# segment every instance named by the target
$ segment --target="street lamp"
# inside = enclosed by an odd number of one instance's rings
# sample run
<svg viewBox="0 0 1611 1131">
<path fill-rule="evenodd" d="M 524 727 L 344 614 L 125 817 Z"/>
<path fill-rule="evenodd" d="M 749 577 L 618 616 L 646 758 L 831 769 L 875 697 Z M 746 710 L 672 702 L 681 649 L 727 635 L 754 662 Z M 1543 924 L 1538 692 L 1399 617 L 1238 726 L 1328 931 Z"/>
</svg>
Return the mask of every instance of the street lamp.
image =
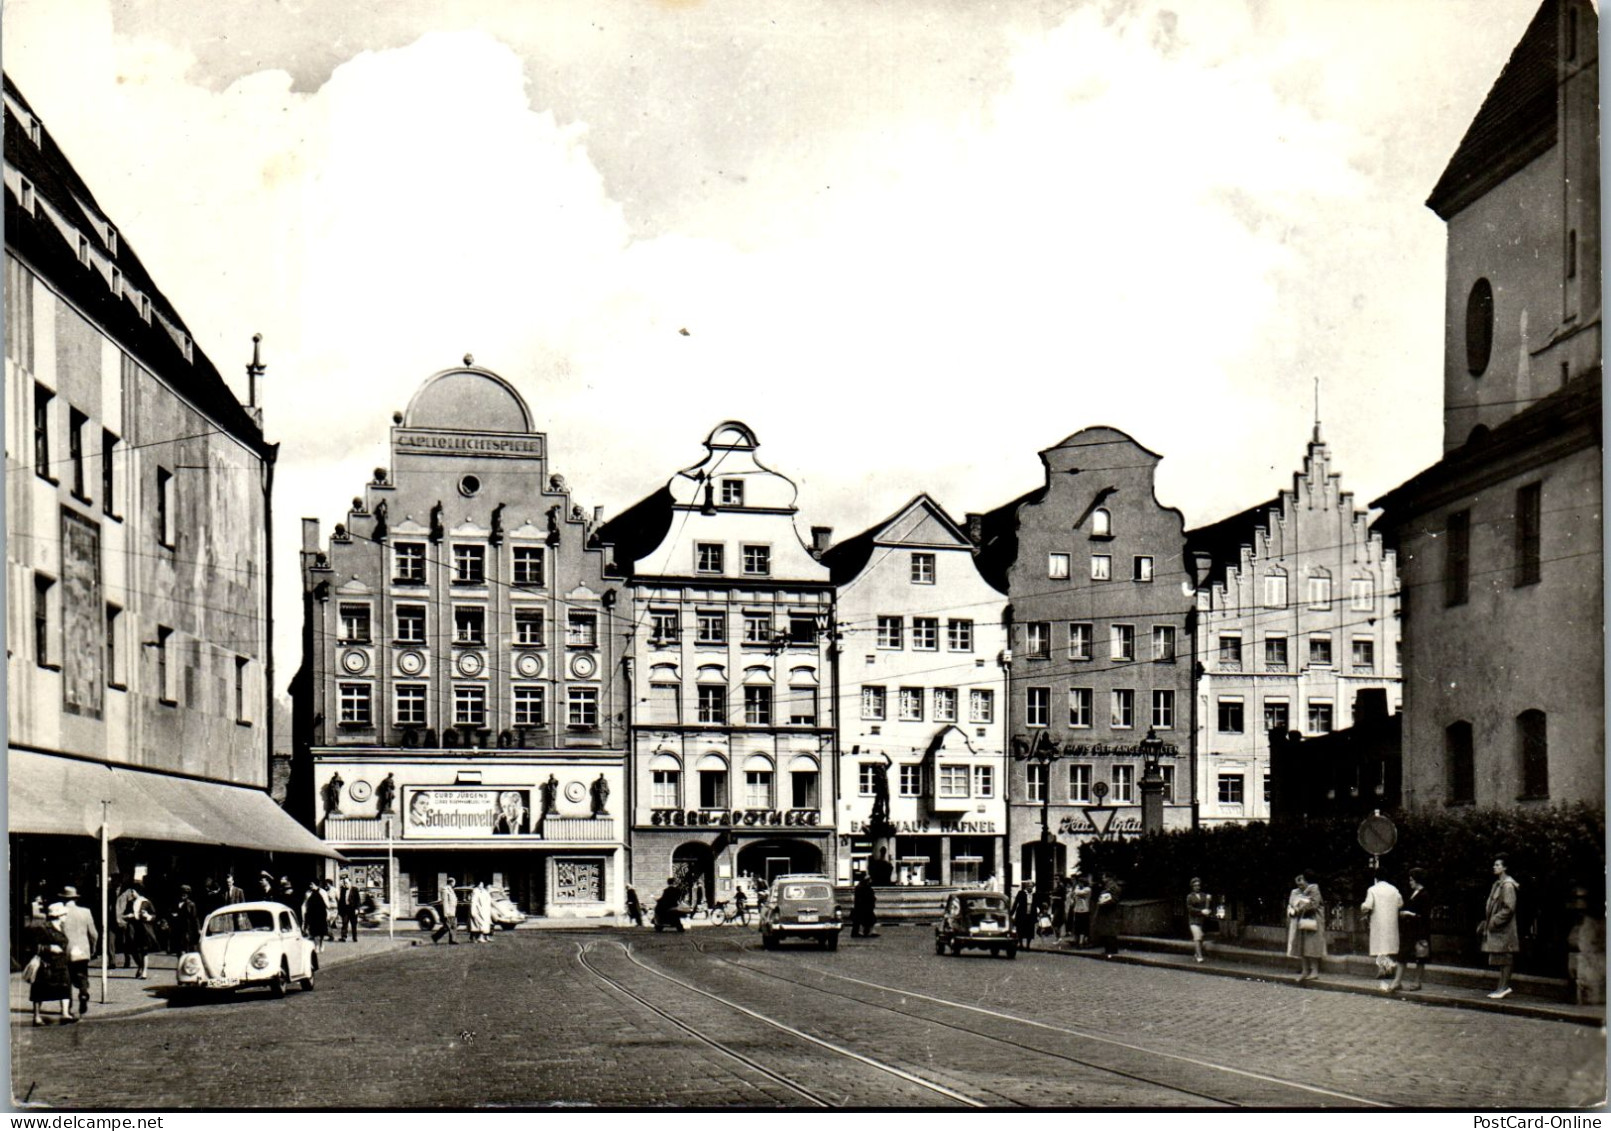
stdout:
<svg viewBox="0 0 1611 1131">
<path fill-rule="evenodd" d="M 1163 793 L 1166 785 L 1160 769 L 1160 757 L 1166 745 L 1158 738 L 1154 729 L 1150 728 L 1145 737 L 1137 746 L 1143 759 L 1143 775 L 1140 785 L 1142 797 L 1142 827 L 1144 833 L 1162 832 L 1163 827 Z"/>
<path fill-rule="evenodd" d="M 1049 895 L 1052 885 L 1051 874 L 1055 864 L 1055 840 L 1049 826 L 1049 804 L 1051 789 L 1051 765 L 1063 757 L 1062 751 L 1043 730 L 1025 751 L 1014 751 L 1014 759 L 1029 764 L 1037 764 L 1043 767 L 1041 790 L 1041 830 L 1035 853 L 1036 893 L 1042 897 Z"/>
</svg>

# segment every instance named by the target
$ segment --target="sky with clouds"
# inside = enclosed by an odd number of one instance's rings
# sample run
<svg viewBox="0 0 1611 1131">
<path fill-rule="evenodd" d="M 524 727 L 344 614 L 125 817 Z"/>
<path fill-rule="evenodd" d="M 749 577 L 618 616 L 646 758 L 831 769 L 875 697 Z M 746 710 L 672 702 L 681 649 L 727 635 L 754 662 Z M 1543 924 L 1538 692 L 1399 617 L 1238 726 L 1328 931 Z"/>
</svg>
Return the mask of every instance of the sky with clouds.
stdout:
<svg viewBox="0 0 1611 1131">
<path fill-rule="evenodd" d="M 277 569 L 295 578 L 297 518 L 318 515 L 327 532 L 387 453 L 389 420 L 427 376 L 470 353 L 525 394 L 579 503 L 617 512 L 700 458 L 711 426 L 736 416 L 756 429 L 764 461 L 801 483 L 801 520 L 851 535 L 925 490 L 960 518 L 1039 485 L 1038 451 L 1087 425 L 1112 424 L 1162 455 L 1157 493 L 1196 526 L 1273 495 L 1298 467 L 1313 419 L 1315 379 L 1336 466 L 1363 503 L 1440 455 L 1444 227 L 1422 203 L 1537 6 L 1536 0 L 1115 0 L 1011 3 L 691 0 L 392 0 L 380 5 L 291 0 L 6 0 L 0 22 L 3 63 L 220 369 L 243 385 L 252 332 L 264 334 L 266 433 L 282 445 L 276 484 Z M 279 669 L 296 668 L 298 593 L 280 586 Z"/>
</svg>

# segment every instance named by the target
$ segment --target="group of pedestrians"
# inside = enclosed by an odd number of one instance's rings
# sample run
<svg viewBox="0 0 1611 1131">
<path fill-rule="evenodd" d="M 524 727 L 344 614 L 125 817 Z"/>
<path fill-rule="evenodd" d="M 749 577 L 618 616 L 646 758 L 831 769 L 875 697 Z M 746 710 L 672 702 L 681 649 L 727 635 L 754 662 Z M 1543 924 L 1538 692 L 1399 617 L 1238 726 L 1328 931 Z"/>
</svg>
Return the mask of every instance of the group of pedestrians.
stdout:
<svg viewBox="0 0 1611 1131">
<path fill-rule="evenodd" d="M 1078 948 L 1100 946 L 1107 957 L 1117 955 L 1120 923 L 1119 898 L 1124 887 L 1117 877 L 1105 877 L 1077 871 L 1066 877 L 1060 877 L 1049 893 L 1039 894 L 1032 882 L 1025 882 L 1014 897 L 1010 912 L 1020 947 L 1031 948 L 1035 940 L 1050 941 L 1059 940 Z"/>
<path fill-rule="evenodd" d="M 52 1002 L 58 1003 L 62 1024 L 75 1023 L 88 1012 L 90 1003 L 89 965 L 100 952 L 101 936 L 91 911 L 79 905 L 77 889 L 69 884 L 60 889 L 56 900 L 46 906 L 41 922 L 33 927 L 28 949 L 31 953 L 23 974 L 29 984 L 33 1026 L 43 1025 L 42 1005 Z"/>
<path fill-rule="evenodd" d="M 491 890 L 484 881 L 478 881 L 467 894 L 467 928 L 471 943 L 491 943 L 493 935 L 493 901 Z M 450 945 L 457 945 L 458 907 L 460 902 L 454 878 L 449 876 L 440 890 L 441 921 L 432 937 L 433 946 L 445 937 Z"/>
</svg>

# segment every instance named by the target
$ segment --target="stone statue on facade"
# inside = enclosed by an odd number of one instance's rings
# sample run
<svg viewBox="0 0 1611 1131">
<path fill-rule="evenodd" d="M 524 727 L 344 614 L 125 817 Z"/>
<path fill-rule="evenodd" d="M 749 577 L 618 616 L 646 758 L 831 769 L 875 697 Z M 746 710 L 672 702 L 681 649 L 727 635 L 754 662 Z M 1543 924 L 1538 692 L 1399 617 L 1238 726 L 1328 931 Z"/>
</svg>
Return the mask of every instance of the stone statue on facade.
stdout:
<svg viewBox="0 0 1611 1131">
<path fill-rule="evenodd" d="M 610 794 L 610 787 L 605 775 L 601 773 L 591 786 L 591 816 L 596 817 L 607 816 L 607 804 Z"/>
<path fill-rule="evenodd" d="M 893 761 L 884 753 L 884 762 L 880 765 L 874 765 L 872 769 L 873 785 L 873 803 L 867 829 L 868 834 L 873 837 L 884 836 L 893 831 L 890 822 L 890 792 L 888 776 L 888 770 Z"/>
<path fill-rule="evenodd" d="M 541 803 L 541 817 L 557 814 L 557 796 L 559 785 L 556 777 L 552 774 L 539 788 Z"/>
<path fill-rule="evenodd" d="M 393 773 L 388 773 L 377 786 L 375 792 L 377 815 L 391 813 L 395 794 L 395 782 Z"/>
<path fill-rule="evenodd" d="M 323 787 L 323 800 L 327 818 L 331 816 L 340 815 L 340 800 L 344 782 L 338 771 Z"/>
</svg>

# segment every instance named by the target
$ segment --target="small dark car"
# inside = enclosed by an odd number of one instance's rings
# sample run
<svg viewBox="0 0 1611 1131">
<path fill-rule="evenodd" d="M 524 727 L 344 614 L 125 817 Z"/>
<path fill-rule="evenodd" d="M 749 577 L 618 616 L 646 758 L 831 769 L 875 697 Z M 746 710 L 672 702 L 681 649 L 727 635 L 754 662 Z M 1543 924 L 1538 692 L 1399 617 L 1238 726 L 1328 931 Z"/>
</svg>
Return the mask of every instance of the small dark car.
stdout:
<svg viewBox="0 0 1611 1131">
<path fill-rule="evenodd" d="M 776 878 L 761 913 L 760 930 L 763 948 L 776 949 L 785 938 L 803 938 L 815 940 L 819 946 L 831 950 L 837 950 L 842 924 L 840 912 L 835 903 L 832 880 L 822 873 L 785 874 Z"/>
<path fill-rule="evenodd" d="M 942 919 L 935 927 L 935 954 L 944 954 L 948 947 L 952 955 L 959 955 L 964 947 L 987 949 L 997 956 L 1003 954 L 1010 959 L 1016 959 L 1019 942 L 1013 930 L 1009 900 L 1000 892 L 957 892 L 947 899 Z"/>
</svg>

